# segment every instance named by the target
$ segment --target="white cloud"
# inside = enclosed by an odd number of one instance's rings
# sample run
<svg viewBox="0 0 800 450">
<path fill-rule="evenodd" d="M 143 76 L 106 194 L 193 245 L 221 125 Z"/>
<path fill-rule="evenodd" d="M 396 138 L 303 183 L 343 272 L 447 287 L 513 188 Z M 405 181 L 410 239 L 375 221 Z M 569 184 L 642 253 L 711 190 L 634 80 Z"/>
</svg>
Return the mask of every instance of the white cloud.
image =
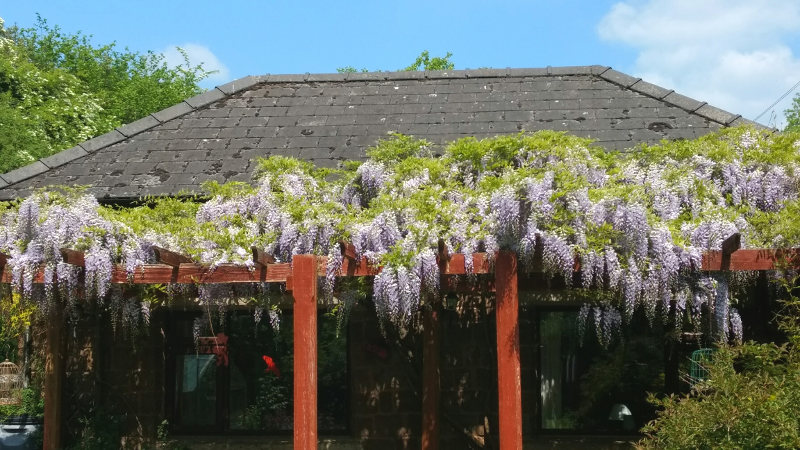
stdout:
<svg viewBox="0 0 800 450">
<path fill-rule="evenodd" d="M 800 33 L 800 2 L 765 0 L 656 0 L 636 1 L 631 0 L 616 3 L 598 24 L 598 32 L 601 38 L 626 44 L 639 51 L 635 66 L 635 74 L 647 80 L 751 119 L 757 115 L 800 79 L 800 59 L 789 45 L 787 37 Z M 774 108 L 778 125 L 783 126 L 783 110 L 790 105 L 792 95 Z M 769 113 L 759 120 L 765 123 L 769 120 Z"/>
<path fill-rule="evenodd" d="M 187 43 L 175 46 L 170 46 L 162 52 L 169 67 L 175 67 L 179 65 L 186 65 L 184 57 L 178 49 L 179 48 L 184 51 L 188 59 L 189 65 L 194 66 L 202 63 L 205 70 L 210 71 L 215 71 L 201 85 L 207 84 L 211 87 L 230 81 L 230 71 L 208 47 L 199 44 L 191 43 Z"/>
</svg>

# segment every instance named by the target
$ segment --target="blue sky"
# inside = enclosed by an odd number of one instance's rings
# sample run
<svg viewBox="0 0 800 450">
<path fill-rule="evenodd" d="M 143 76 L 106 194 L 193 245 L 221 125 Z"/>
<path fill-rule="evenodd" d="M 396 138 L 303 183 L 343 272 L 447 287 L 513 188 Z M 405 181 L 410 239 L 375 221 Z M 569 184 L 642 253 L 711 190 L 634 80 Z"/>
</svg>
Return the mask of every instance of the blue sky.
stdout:
<svg viewBox="0 0 800 450">
<path fill-rule="evenodd" d="M 116 42 L 133 50 L 165 52 L 172 61 L 176 58 L 175 45 L 185 48 L 193 58 L 220 72 L 206 83 L 211 86 L 250 74 L 329 72 L 346 65 L 373 70 L 395 70 L 410 64 L 423 49 L 440 56 L 450 50 L 457 68 L 500 67 L 532 67 L 604 64 L 752 119 L 800 79 L 800 2 L 793 0 L 637 0 L 619 1 L 589 0 L 403 1 L 291 2 L 283 0 L 247 1 L 202 1 L 26 0 L 0 5 L 0 16 L 10 25 L 31 26 L 37 13 L 68 32 L 80 31 L 93 35 L 96 43 Z M 774 109 L 778 126 L 789 98 Z M 760 121 L 769 122 L 769 112 Z"/>
</svg>

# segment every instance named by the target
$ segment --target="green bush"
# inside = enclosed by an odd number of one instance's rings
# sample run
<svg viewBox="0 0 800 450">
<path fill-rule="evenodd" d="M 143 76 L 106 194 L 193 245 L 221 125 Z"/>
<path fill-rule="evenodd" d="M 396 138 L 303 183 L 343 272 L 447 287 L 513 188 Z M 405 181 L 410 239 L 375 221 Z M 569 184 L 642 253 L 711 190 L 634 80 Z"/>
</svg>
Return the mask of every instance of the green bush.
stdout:
<svg viewBox="0 0 800 450">
<path fill-rule="evenodd" d="M 784 344 L 750 342 L 736 347 L 724 347 L 717 350 L 708 366 L 709 378 L 695 385 L 689 395 L 652 400 L 661 410 L 658 417 L 643 428 L 646 437 L 638 443 L 640 448 L 697 449 L 729 449 L 800 448 L 800 353 L 797 348 L 800 341 L 800 298 L 790 295 L 779 318 L 779 327 L 787 334 L 788 342 Z M 793 279 L 785 285 L 796 285 Z"/>
<path fill-rule="evenodd" d="M 18 405 L 0 405 L 0 422 L 10 417 L 23 415 L 36 416 L 42 416 L 44 411 L 44 400 L 39 389 L 27 388 L 22 390 L 21 397 L 21 403 Z"/>
</svg>

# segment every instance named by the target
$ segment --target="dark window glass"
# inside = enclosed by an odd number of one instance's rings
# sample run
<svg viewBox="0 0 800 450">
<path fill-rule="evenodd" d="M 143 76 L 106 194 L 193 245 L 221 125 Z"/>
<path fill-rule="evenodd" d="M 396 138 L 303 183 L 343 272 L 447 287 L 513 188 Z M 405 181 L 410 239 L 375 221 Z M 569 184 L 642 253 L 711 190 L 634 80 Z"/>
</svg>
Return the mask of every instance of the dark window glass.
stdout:
<svg viewBox="0 0 800 450">
<path fill-rule="evenodd" d="M 544 430 L 569 430 L 585 432 L 634 432 L 653 417 L 653 407 L 646 402 L 647 392 L 659 392 L 663 391 L 664 367 L 663 330 L 657 326 L 651 326 L 645 318 L 636 316 L 631 324 L 623 326 L 625 334 L 604 348 L 598 341 L 590 320 L 583 338 L 579 339 L 577 310 L 539 311 L 540 411 L 540 427 Z"/>
<path fill-rule="evenodd" d="M 285 314 L 278 329 L 273 329 L 266 318 L 256 325 L 249 311 L 229 313 L 224 323 L 212 332 L 201 333 L 208 342 L 219 342 L 226 340 L 227 353 L 223 356 L 204 346 L 195 348 L 191 330 L 193 321 L 199 314 L 178 314 L 173 321 L 175 390 L 174 395 L 174 423 L 176 431 L 195 432 L 289 433 L 293 427 L 293 340 L 291 315 Z M 321 314 L 318 318 L 318 415 L 320 433 L 341 433 L 347 431 L 348 391 L 346 332 L 336 337 L 336 320 Z M 217 341 L 211 341 L 211 334 L 216 334 Z"/>
</svg>

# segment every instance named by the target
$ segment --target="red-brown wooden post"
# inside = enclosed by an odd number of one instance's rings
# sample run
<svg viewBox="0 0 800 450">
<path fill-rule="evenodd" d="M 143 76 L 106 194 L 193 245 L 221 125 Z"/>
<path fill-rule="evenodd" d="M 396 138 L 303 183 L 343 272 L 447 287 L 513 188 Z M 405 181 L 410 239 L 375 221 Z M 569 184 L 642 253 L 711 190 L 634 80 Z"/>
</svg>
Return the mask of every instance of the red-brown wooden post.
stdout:
<svg viewBox="0 0 800 450">
<path fill-rule="evenodd" d="M 293 259 L 292 275 L 293 281 L 294 312 L 293 316 L 294 350 L 294 450 L 316 450 L 318 445 L 317 424 L 317 257 L 313 255 L 296 255 Z"/>
<path fill-rule="evenodd" d="M 44 398 L 45 402 L 44 415 L 43 450 L 57 450 L 62 448 L 63 398 L 63 385 L 65 373 L 64 362 L 65 339 L 64 326 L 64 317 L 61 305 L 51 305 L 47 320 L 45 367 L 44 374 Z"/>
<path fill-rule="evenodd" d="M 439 450 L 439 419 L 440 385 L 439 344 L 439 316 L 438 305 L 433 304 L 430 308 L 426 308 L 423 313 L 424 340 L 423 347 L 423 394 L 422 405 L 423 409 L 422 424 L 422 450 Z"/>
<path fill-rule="evenodd" d="M 517 257 L 515 253 L 501 250 L 497 255 L 495 267 L 498 375 L 499 419 L 499 441 L 501 450 L 522 450 L 522 443 L 521 373 L 520 363 L 518 279 L 517 272 Z"/>
</svg>

